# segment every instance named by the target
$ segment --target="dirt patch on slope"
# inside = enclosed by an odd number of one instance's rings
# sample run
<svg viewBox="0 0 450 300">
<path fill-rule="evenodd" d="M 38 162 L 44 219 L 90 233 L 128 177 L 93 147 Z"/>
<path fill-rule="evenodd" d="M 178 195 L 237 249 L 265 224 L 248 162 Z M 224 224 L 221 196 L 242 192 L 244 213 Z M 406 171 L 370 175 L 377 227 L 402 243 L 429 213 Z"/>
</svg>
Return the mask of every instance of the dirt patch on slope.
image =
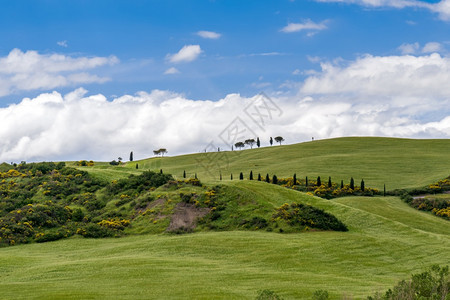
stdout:
<svg viewBox="0 0 450 300">
<path fill-rule="evenodd" d="M 171 221 L 167 229 L 168 232 L 178 231 L 176 230 L 190 231 L 195 228 L 197 219 L 204 216 L 210 212 L 210 208 L 198 208 L 194 205 L 189 203 L 182 203 L 177 204 L 174 213 L 171 218 Z"/>
</svg>

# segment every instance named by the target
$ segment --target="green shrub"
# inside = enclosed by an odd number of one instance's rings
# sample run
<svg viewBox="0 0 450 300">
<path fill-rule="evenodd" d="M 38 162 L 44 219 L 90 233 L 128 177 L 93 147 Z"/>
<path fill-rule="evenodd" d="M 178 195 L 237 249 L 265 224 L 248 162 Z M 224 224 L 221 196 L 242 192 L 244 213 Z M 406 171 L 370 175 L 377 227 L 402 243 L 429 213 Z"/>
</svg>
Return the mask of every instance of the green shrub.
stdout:
<svg viewBox="0 0 450 300">
<path fill-rule="evenodd" d="M 265 289 L 266 290 L 261 290 L 257 292 L 256 300 L 282 300 L 283 298 L 271 290 Z"/>
</svg>

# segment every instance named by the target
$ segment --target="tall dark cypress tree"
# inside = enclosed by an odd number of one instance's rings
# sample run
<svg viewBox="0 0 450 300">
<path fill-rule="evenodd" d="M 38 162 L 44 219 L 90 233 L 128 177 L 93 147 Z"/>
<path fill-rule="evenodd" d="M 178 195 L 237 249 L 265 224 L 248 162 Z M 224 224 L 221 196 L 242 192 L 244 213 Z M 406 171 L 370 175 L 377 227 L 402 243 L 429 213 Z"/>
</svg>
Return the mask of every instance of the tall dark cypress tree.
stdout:
<svg viewBox="0 0 450 300">
<path fill-rule="evenodd" d="M 256 143 L 258 148 L 260 147 L 260 140 L 258 136 L 257 139 Z"/>
<path fill-rule="evenodd" d="M 183 174 L 183 178 L 186 178 L 186 173 L 184 169 Z"/>
<path fill-rule="evenodd" d="M 242 180 L 244 179 L 243 173 L 241 171 L 240 174 L 239 179 Z"/>
<path fill-rule="evenodd" d="M 222 174 L 220 172 L 220 180 L 222 180 Z"/>
<path fill-rule="evenodd" d="M 351 177 L 350 184 L 350 189 L 354 190 L 354 181 L 353 177 Z"/>
<path fill-rule="evenodd" d="M 308 178 L 306 175 L 305 184 L 306 189 L 308 186 Z"/>
<path fill-rule="evenodd" d="M 199 179 L 197 177 L 197 173 L 195 173 L 195 179 Z"/>
<path fill-rule="evenodd" d="M 261 181 L 261 175 L 262 174 L 258 173 L 258 179 L 256 180 Z"/>
<path fill-rule="evenodd" d="M 294 173 L 293 178 L 293 185 L 296 185 L 297 183 L 296 173 Z"/>
<path fill-rule="evenodd" d="M 277 177 L 274 173 L 272 180 L 272 183 L 275 184 L 279 183 L 278 182 Z"/>
<path fill-rule="evenodd" d="M 266 174 L 266 182 L 269 183 L 270 183 L 270 181 L 269 174 Z"/>
<path fill-rule="evenodd" d="M 136 169 L 138 169 L 138 164 L 136 162 Z"/>
<path fill-rule="evenodd" d="M 130 162 L 134 161 L 133 160 L 133 151 L 131 151 L 130 154 Z"/>
<path fill-rule="evenodd" d="M 332 187 L 332 183 L 331 178 L 330 176 L 328 182 L 328 187 L 331 188 Z"/>
<path fill-rule="evenodd" d="M 233 176 L 231 172 L 230 179 L 231 180 L 233 180 Z"/>
<path fill-rule="evenodd" d="M 386 194 L 386 186 L 384 183 L 384 188 L 383 195 L 385 198 Z"/>
<path fill-rule="evenodd" d="M 365 184 L 363 178 L 361 181 L 361 191 L 364 192 L 365 188 Z"/>
<path fill-rule="evenodd" d="M 272 147 L 273 143 L 273 139 L 274 138 L 270 137 L 270 144 Z"/>
<path fill-rule="evenodd" d="M 252 170 L 250 173 L 249 180 L 253 180 L 253 175 Z"/>
<path fill-rule="evenodd" d="M 163 174 L 163 171 L 164 170 L 160 169 L 160 174 Z"/>
<path fill-rule="evenodd" d="M 321 186 L 321 180 L 320 176 L 318 176 L 317 181 L 317 186 Z"/>
<path fill-rule="evenodd" d="M 344 184 L 342 179 L 341 181 L 341 185 L 340 188 L 343 189 L 344 188 Z"/>
</svg>

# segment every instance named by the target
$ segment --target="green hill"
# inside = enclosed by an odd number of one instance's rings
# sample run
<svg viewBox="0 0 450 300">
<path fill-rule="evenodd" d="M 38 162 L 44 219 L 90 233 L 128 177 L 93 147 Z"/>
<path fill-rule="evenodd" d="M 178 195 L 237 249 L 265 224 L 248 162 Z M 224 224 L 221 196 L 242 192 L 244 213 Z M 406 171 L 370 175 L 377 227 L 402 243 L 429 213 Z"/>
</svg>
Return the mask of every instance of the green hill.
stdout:
<svg viewBox="0 0 450 300">
<path fill-rule="evenodd" d="M 325 140 L 282 146 L 276 146 L 237 151 L 202 153 L 172 157 L 154 158 L 129 163 L 119 167 L 114 167 L 104 163 L 88 168 L 82 168 L 103 178 L 112 179 L 124 177 L 131 173 L 140 173 L 135 168 L 136 162 L 141 170 L 149 169 L 156 170 L 162 169 L 166 173 L 170 173 L 176 178 L 182 178 L 184 169 L 189 177 L 194 177 L 195 172 L 200 180 L 205 182 L 218 180 L 221 172 L 224 180 L 229 180 L 231 172 L 236 180 L 242 171 L 247 179 L 250 170 L 256 175 L 260 172 L 264 177 L 267 173 L 281 177 L 291 177 L 295 172 L 298 178 L 308 177 L 313 180 L 319 176 L 326 180 L 331 175 L 333 182 L 340 183 L 341 179 L 347 184 L 352 176 L 358 184 L 361 179 L 365 180 L 366 186 L 381 189 L 385 183 L 388 190 L 423 186 L 449 176 L 450 172 L 450 139 L 428 140 L 422 140 L 368 137 L 350 137 Z"/>
<path fill-rule="evenodd" d="M 230 188 L 257 201 L 268 202 L 275 206 L 296 201 L 313 205 L 332 213 L 349 226 L 349 232 L 308 232 L 297 234 L 284 234 L 256 231 L 203 232 L 185 235 L 144 235 L 96 240 L 79 238 L 41 244 L 22 245 L 0 249 L 0 287 L 3 297 L 9 299 L 34 299 L 63 298 L 67 299 L 96 298 L 146 299 L 150 298 L 253 299 L 258 289 L 272 289 L 287 299 L 310 299 L 313 292 L 319 289 L 329 290 L 332 299 L 340 299 L 344 294 L 359 299 L 392 286 L 398 281 L 433 264 L 447 264 L 450 247 L 450 222 L 410 208 L 397 197 L 353 197 L 330 200 L 307 196 L 295 191 L 265 183 L 244 181 L 228 182 Z"/>
<path fill-rule="evenodd" d="M 2 194 L 20 196 L 27 209 L 15 209 L 13 216 L 18 219 L 38 212 L 44 228 L 47 221 L 58 223 L 63 232 L 87 227 L 87 221 L 99 227 L 96 222 L 111 218 L 131 218 L 131 225 L 122 229 L 129 237 L 96 239 L 82 238 L 83 233 L 59 241 L 0 248 L 0 298 L 11 299 L 147 299 L 151 298 L 240 299 L 254 299 L 259 289 L 270 289 L 287 299 L 310 299 L 315 290 L 328 290 L 332 299 L 340 299 L 344 296 L 360 299 L 386 289 L 433 264 L 447 265 L 450 248 L 450 221 L 413 209 L 397 197 L 348 197 L 326 200 L 277 185 L 247 180 L 237 180 L 241 171 L 247 179 L 249 172 L 289 177 L 296 173 L 298 178 L 308 177 L 314 179 L 320 175 L 325 181 L 330 175 L 335 183 L 354 177 L 357 184 L 363 177 L 367 187 L 382 188 L 385 182 L 388 189 L 422 187 L 450 175 L 450 140 L 417 140 L 378 138 L 341 138 L 313 142 L 240 151 L 196 154 L 173 157 L 153 158 L 117 166 L 101 163 L 88 167 L 77 167 L 90 173 L 70 169 L 55 172 L 48 168 L 35 177 L 17 175 L 2 182 Z M 346 225 L 348 231 L 325 231 L 313 226 L 295 228 L 283 221 L 274 221 L 274 213 L 286 204 L 296 203 L 313 206 L 335 217 Z M 173 217 L 179 211 L 203 218 L 193 233 L 180 235 L 164 233 L 173 223 Z M 152 184 L 169 173 L 181 180 L 184 169 L 191 178 L 196 174 L 205 186 L 189 183 Z M 135 177 L 125 180 L 131 174 L 139 174 L 148 169 L 156 171 L 163 168 L 164 174 L 145 179 Z M 70 216 L 76 209 L 88 217 L 75 224 Z M 10 209 L 16 204 L 11 196 L 8 202 L 1 203 L 0 209 Z M 48 215 L 47 210 L 55 205 L 61 211 L 57 216 Z M 22 222 L 12 229 L 32 231 Z M 21 184 L 29 189 L 16 190 Z M 182 222 L 188 214 L 178 216 Z M 218 180 L 220 171 L 224 180 Z M 228 179 L 231 172 L 235 180 Z"/>
</svg>

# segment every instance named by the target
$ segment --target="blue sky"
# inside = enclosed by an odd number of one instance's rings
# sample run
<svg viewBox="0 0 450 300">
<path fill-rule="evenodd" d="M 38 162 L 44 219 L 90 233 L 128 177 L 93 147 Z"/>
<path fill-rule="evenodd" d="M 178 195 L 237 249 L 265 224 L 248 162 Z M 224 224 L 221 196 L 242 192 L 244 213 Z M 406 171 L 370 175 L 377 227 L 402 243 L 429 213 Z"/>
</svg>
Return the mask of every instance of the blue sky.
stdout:
<svg viewBox="0 0 450 300">
<path fill-rule="evenodd" d="M 55 92 L 60 98 L 61 110 L 82 109 L 70 107 L 65 95 L 75 95 L 79 104 L 90 97 L 104 97 L 104 113 L 119 103 L 127 108 L 126 99 L 134 97 L 132 101 L 156 105 L 153 110 L 163 110 L 164 105 L 178 98 L 186 109 L 178 114 L 190 115 L 189 108 L 198 113 L 198 104 L 209 114 L 222 101 L 228 106 L 234 95 L 244 103 L 262 91 L 286 107 L 308 103 L 308 109 L 325 105 L 347 107 L 346 111 L 331 111 L 325 116 L 284 119 L 261 133 L 269 135 L 287 131 L 284 126 L 295 124 L 301 128 L 307 126 L 303 122 L 318 124 L 301 133 L 287 132 L 290 142 L 301 141 L 312 135 L 324 138 L 346 135 L 391 135 L 405 137 L 448 138 L 450 134 L 448 126 L 450 92 L 446 86 L 450 77 L 448 54 L 450 47 L 450 0 L 391 0 L 197 1 L 0 1 L 0 114 L 5 124 L 15 124 L 14 115 L 41 121 Z M 96 147 L 84 152 L 75 147 L 63 155 L 62 150 L 29 152 L 30 145 L 46 143 L 37 138 L 47 134 L 56 140 L 58 133 L 48 133 L 57 121 L 53 120 L 38 131 L 24 128 L 19 136 L 8 127 L 0 132 L 5 144 L 0 146 L 0 159 L 54 159 L 91 156 L 104 159 L 126 149 L 130 144 L 118 145 L 109 153 L 100 156 Z M 196 151 L 216 137 L 225 124 L 207 133 L 206 138 L 197 136 L 187 142 L 156 137 L 144 147 L 170 144 L 175 154 Z M 238 107 L 214 119 L 229 119 L 240 113 Z M 354 131 L 355 124 L 349 121 L 361 123 L 366 130 Z M 83 122 L 70 114 L 65 122 Z M 28 112 L 29 105 L 36 105 L 33 110 Z M 159 127 L 153 123 L 141 126 Z M 137 134 L 134 143 L 143 138 Z M 159 123 L 168 122 L 169 115 Z M 92 133 L 96 128 L 87 126 Z"/>
</svg>

